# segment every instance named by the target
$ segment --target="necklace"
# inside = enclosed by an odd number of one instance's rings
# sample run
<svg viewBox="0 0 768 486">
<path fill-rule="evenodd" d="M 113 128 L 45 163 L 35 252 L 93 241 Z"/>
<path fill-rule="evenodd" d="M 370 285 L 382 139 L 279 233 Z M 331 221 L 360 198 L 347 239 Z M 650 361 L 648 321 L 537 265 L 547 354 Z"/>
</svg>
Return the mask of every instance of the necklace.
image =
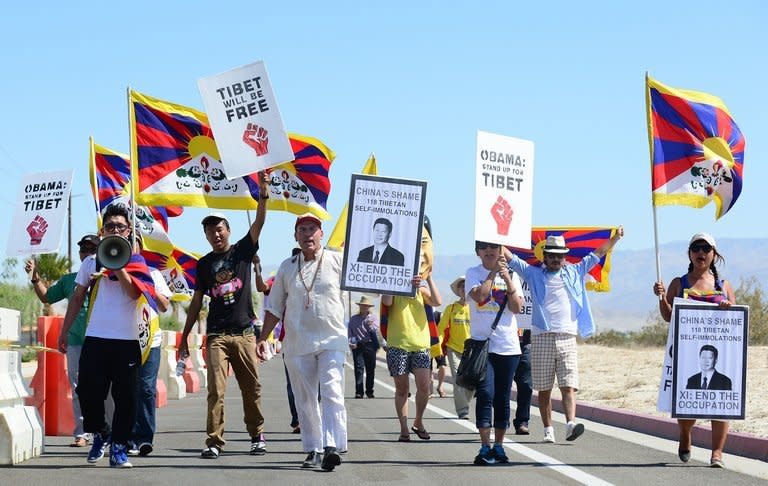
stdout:
<svg viewBox="0 0 768 486">
<path fill-rule="evenodd" d="M 311 300 L 310 295 L 316 281 L 323 258 L 324 254 L 324 251 L 322 251 L 319 259 L 313 277 L 308 287 L 305 281 L 304 276 L 301 265 L 301 253 L 297 260 L 299 277 L 304 288 L 306 292 L 305 309 L 309 308 Z"/>
</svg>

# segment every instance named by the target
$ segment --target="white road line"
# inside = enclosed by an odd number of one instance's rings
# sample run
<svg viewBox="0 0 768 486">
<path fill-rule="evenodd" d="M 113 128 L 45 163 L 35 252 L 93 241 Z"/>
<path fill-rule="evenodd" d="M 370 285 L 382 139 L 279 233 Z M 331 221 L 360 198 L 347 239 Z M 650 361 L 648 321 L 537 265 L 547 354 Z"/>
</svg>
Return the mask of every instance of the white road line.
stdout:
<svg viewBox="0 0 768 486">
<path fill-rule="evenodd" d="M 509 449 L 542 465 L 549 468 L 554 471 L 582 484 L 608 486 L 613 484 L 583 471 L 521 444 L 507 438 L 505 438 L 504 446 Z M 453 423 L 476 433 L 479 433 L 475 425 L 468 421 L 459 419 L 454 413 L 445 410 L 431 404 L 427 404 L 427 409 L 432 412 L 445 418 L 451 419 Z M 394 393 L 395 388 L 389 384 L 376 378 L 375 383 Z M 386 364 L 377 361 L 377 366 L 386 369 Z M 352 363 L 346 363 L 348 367 L 353 368 Z M 409 399 L 415 403 L 414 396 Z"/>
</svg>

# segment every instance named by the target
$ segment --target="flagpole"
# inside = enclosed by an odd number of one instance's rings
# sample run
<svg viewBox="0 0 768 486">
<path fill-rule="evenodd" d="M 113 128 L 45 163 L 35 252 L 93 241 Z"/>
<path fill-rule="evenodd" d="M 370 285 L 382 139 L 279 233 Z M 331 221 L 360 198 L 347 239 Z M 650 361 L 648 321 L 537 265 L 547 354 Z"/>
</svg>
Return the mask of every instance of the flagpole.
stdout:
<svg viewBox="0 0 768 486">
<path fill-rule="evenodd" d="M 246 211 L 248 224 L 249 227 L 249 229 L 252 223 L 251 221 L 250 210 L 247 209 Z"/>
<path fill-rule="evenodd" d="M 136 210 L 135 195 L 136 191 L 135 176 L 133 166 L 136 161 L 129 161 L 131 169 L 130 171 L 131 175 L 130 185 L 131 187 L 130 195 L 131 215 L 131 223 L 132 227 L 131 236 L 131 246 L 132 252 L 136 245 Z M 132 158 L 133 151 L 131 150 L 132 140 L 131 131 L 130 127 L 132 126 L 131 105 L 130 95 L 131 91 L 130 86 L 128 86 L 126 91 L 127 97 L 127 103 L 129 123 L 128 122 L 129 130 L 129 153 L 131 154 L 128 159 Z"/>
<path fill-rule="evenodd" d="M 649 85 L 649 75 L 646 70 L 645 77 L 645 84 L 646 108 L 649 143 L 649 148 L 651 167 L 651 177 L 653 182 L 653 135 L 651 112 L 651 105 Z M 653 199 L 653 183 L 651 185 L 651 197 L 653 216 L 654 236 L 655 254 L 657 283 L 662 281 L 661 273 L 660 256 L 658 236 L 657 209 Z M 660 301 L 665 297 L 662 295 L 657 295 Z"/>
</svg>

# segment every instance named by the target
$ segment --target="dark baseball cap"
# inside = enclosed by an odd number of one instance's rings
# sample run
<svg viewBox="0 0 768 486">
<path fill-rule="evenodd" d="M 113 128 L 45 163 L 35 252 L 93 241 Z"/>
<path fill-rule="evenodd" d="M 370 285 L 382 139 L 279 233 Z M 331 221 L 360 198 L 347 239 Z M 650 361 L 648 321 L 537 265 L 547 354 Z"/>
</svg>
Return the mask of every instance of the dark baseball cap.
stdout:
<svg viewBox="0 0 768 486">
<path fill-rule="evenodd" d="M 86 234 L 79 240 L 77 244 L 78 246 L 82 246 L 88 244 L 92 245 L 97 247 L 100 243 L 100 239 L 97 235 L 93 234 Z"/>
</svg>

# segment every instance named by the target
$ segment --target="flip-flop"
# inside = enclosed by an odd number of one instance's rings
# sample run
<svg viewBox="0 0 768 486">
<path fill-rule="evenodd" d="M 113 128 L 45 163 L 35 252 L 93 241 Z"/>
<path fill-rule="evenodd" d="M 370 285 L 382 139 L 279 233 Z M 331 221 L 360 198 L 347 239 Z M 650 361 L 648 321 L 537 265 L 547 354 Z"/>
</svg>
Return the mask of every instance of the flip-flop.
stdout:
<svg viewBox="0 0 768 486">
<path fill-rule="evenodd" d="M 420 439 L 425 440 L 430 440 L 431 438 L 430 434 L 425 430 L 427 429 L 419 429 L 415 427 L 411 427 L 411 429 Z"/>
<path fill-rule="evenodd" d="M 409 442 L 410 440 L 410 436 L 408 435 L 403 435 L 401 434 L 398 439 L 399 442 Z"/>
</svg>

